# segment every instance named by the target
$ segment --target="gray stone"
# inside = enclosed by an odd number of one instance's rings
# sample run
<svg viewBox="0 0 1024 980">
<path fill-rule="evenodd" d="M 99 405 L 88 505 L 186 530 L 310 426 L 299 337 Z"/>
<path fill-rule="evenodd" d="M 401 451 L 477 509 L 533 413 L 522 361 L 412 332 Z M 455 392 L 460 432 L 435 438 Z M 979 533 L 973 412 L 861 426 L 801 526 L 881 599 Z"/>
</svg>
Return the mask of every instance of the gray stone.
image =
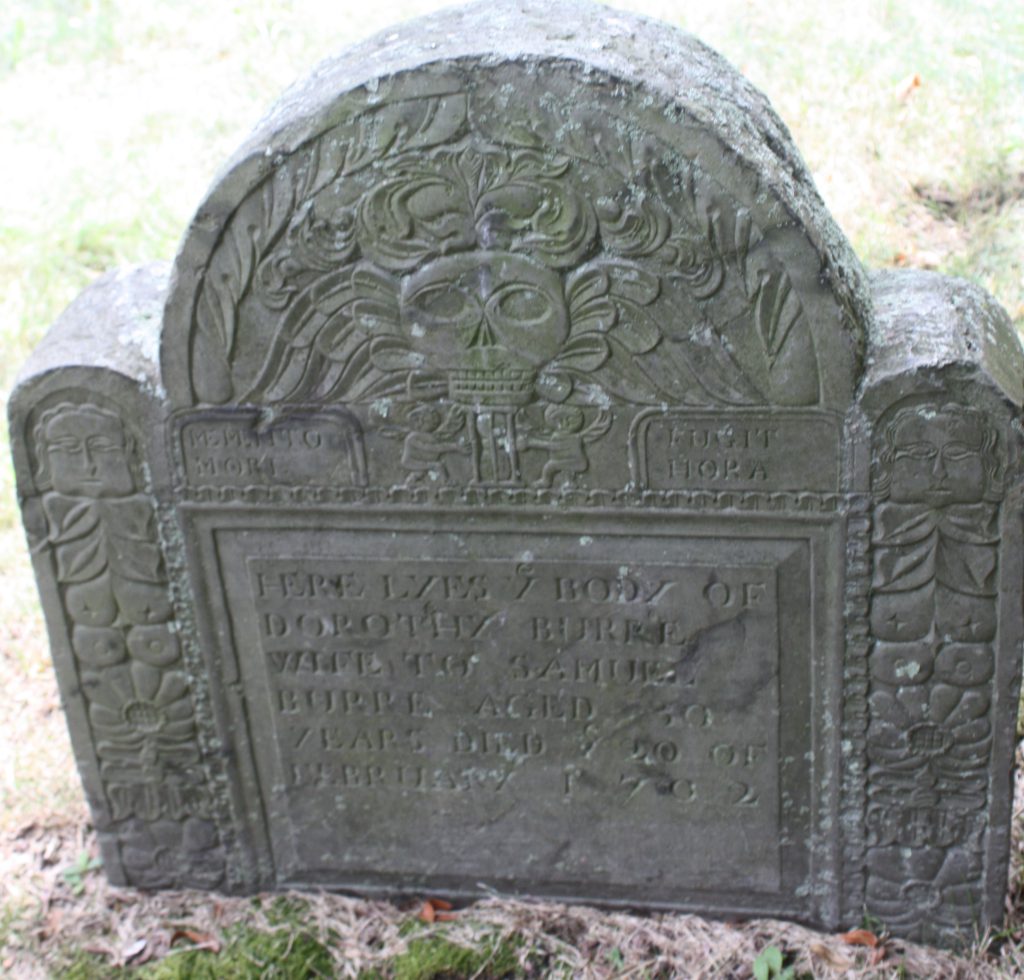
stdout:
<svg viewBox="0 0 1024 980">
<path fill-rule="evenodd" d="M 322 65 L 268 116 L 215 182 L 185 237 L 171 275 L 154 266 L 103 279 L 72 304 L 28 364 L 9 407 L 18 484 L 72 740 L 112 881 L 146 888 L 195 886 L 234 891 L 307 886 L 472 897 L 485 891 L 729 915 L 776 915 L 835 929 L 874 914 L 897 934 L 948 944 L 999 921 L 1005 887 L 1022 616 L 1020 424 L 1024 354 L 1004 312 L 974 286 L 928 274 L 866 274 L 823 206 L 788 133 L 761 95 L 704 45 L 663 25 L 590 5 L 532 3 L 471 6 L 398 27 Z"/>
</svg>

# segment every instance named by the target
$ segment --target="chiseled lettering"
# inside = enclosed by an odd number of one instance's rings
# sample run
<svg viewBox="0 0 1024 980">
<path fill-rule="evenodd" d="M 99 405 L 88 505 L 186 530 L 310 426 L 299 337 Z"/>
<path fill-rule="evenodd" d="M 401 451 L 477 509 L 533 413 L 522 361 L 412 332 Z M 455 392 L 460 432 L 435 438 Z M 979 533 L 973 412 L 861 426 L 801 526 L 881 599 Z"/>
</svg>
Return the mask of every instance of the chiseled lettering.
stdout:
<svg viewBox="0 0 1024 980">
<path fill-rule="evenodd" d="M 318 789 L 340 787 L 348 789 L 393 789 L 426 793 L 497 793 L 502 791 L 513 774 L 513 769 L 504 767 L 486 768 L 479 766 L 461 768 L 450 766 L 434 766 L 402 763 L 384 764 L 349 763 L 338 760 L 309 762 L 292 762 L 289 768 L 289 786 L 296 789 L 309 788 Z"/>
<path fill-rule="evenodd" d="M 519 693 L 507 696 L 490 694 L 485 695 L 473 713 L 482 718 L 504 718 L 516 720 L 531 720 L 538 719 L 565 722 L 585 722 L 594 717 L 595 711 L 592 702 L 587 698 L 560 692 L 553 694 Z"/>
<path fill-rule="evenodd" d="M 773 426 L 743 426 L 730 424 L 716 428 L 710 425 L 682 424 L 672 421 L 669 440 L 671 448 L 691 449 L 762 450 L 771 448 L 778 443 L 779 429 Z"/>
<path fill-rule="evenodd" d="M 556 578 L 556 590 L 557 602 L 573 602 L 588 601 L 594 603 L 653 603 L 660 599 L 677 584 L 674 580 L 660 580 L 649 582 L 627 576 L 608 578 L 597 576 L 582 578 L 565 576 Z"/>
<path fill-rule="evenodd" d="M 725 677 L 734 648 L 773 634 L 775 580 L 757 564 L 721 567 L 706 560 L 692 567 L 668 561 L 623 565 L 609 558 L 548 559 L 477 565 L 465 558 L 398 563 L 350 556 L 331 560 L 261 559 L 252 570 L 251 586 L 287 782 L 297 790 L 487 795 L 507 791 L 509 780 L 522 771 L 521 786 L 610 802 L 632 800 L 637 814 L 667 812 L 679 819 L 699 808 L 733 821 L 757 821 L 776 804 L 773 736 L 757 725 L 760 701 L 743 720 L 722 713 L 680 666 L 704 633 L 741 615 L 749 633 L 728 647 L 706 643 L 701 653 Z M 638 712 L 634 720 L 613 724 L 625 711 Z M 588 776 L 576 766 L 595 766 Z"/>
<path fill-rule="evenodd" d="M 273 673 L 289 675 L 325 675 L 340 676 L 348 673 L 361 677 L 385 676 L 393 672 L 389 663 L 384 662 L 378 652 L 365 650 L 329 650 L 302 649 L 298 650 L 268 651 L 268 661 Z"/>
<path fill-rule="evenodd" d="M 537 757 L 544 754 L 546 750 L 546 741 L 540 733 L 534 730 L 514 731 L 492 731 L 461 728 L 452 735 L 452 752 L 456 754 L 497 755 L 507 758 Z"/>
<path fill-rule="evenodd" d="M 361 599 L 366 596 L 366 586 L 355 571 L 347 571 L 331 575 L 294 571 L 271 573 L 262 571 L 257 573 L 257 594 L 260 599 Z"/>
<path fill-rule="evenodd" d="M 697 784 L 692 780 L 685 778 L 670 778 L 662 776 L 626 774 L 621 774 L 620 785 L 626 793 L 626 802 L 631 801 L 646 790 L 658 797 L 676 802 L 688 804 L 698 802 L 698 793 Z"/>
<path fill-rule="evenodd" d="M 737 780 L 730 780 L 730 785 L 734 792 L 732 797 L 729 802 L 729 805 L 735 807 L 745 807 L 754 808 L 759 806 L 759 795 L 756 790 L 748 784 Z"/>
<path fill-rule="evenodd" d="M 279 713 L 284 715 L 319 714 L 364 715 L 377 715 L 388 714 L 394 710 L 394 695 L 386 690 L 366 691 L 327 688 L 295 689 L 288 688 L 276 690 L 276 705 Z"/>
<path fill-rule="evenodd" d="M 722 768 L 740 767 L 749 768 L 754 766 L 765 758 L 766 746 L 762 743 L 736 745 L 729 743 L 720 743 L 711 747 L 709 755 L 715 765 Z"/>
<path fill-rule="evenodd" d="M 759 606 L 767 593 L 767 583 L 761 582 L 745 582 L 738 586 L 719 580 L 714 575 L 703 589 L 703 596 L 710 607 L 718 609 L 738 607 L 749 608 Z"/>
<path fill-rule="evenodd" d="M 295 450 L 320 449 L 325 443 L 324 433 L 314 427 L 274 426 L 259 430 L 247 425 L 214 424 L 192 423 L 184 430 L 184 445 L 186 449 L 252 449 L 257 448 Z"/>
<path fill-rule="evenodd" d="M 377 753 L 386 753 L 397 750 L 418 753 L 426 752 L 422 729 L 398 729 L 389 727 L 347 728 L 335 726 L 317 727 L 308 726 L 291 731 L 290 740 L 293 749 L 310 749 L 331 753 L 345 752 L 358 754 Z"/>
<path fill-rule="evenodd" d="M 479 601 L 489 597 L 488 585 L 484 576 L 478 574 L 464 575 L 430 574 L 424 575 L 408 573 L 387 573 L 383 575 L 384 598 L 398 600 L 409 599 L 442 598 L 446 600 L 470 600 Z"/>
<path fill-rule="evenodd" d="M 533 615 L 528 619 L 529 637 L 533 642 L 566 645 L 584 642 L 624 646 L 635 645 L 651 647 L 662 646 L 682 646 L 692 639 L 693 629 L 683 622 L 652 617 L 641 619 L 624 616 Z"/>
<path fill-rule="evenodd" d="M 265 612 L 260 620 L 264 637 L 275 639 L 297 637 L 302 641 L 340 638 L 358 642 L 370 640 L 412 640 L 463 641 L 479 639 L 501 620 L 502 613 L 451 613 L 440 610 L 429 610 L 422 613 L 385 611 L 355 612 L 325 612 L 310 610 L 297 612 Z"/>
<path fill-rule="evenodd" d="M 468 678 L 474 672 L 475 660 L 471 655 L 461 654 L 444 654 L 429 652 L 410 652 L 405 654 L 403 658 L 406 665 L 416 677 L 432 676 L 462 679 Z"/>
<path fill-rule="evenodd" d="M 763 462 L 759 460 L 742 460 L 732 457 L 717 457 L 694 459 L 690 457 L 673 458 L 668 461 L 668 478 L 684 482 L 736 481 L 753 482 L 763 482 L 768 480 L 768 472 Z"/>
<path fill-rule="evenodd" d="M 593 684 L 621 683 L 630 684 L 671 684 L 677 680 L 676 661 L 630 658 L 571 656 L 553 656 L 531 663 L 524 654 L 513 654 L 509 659 L 510 677 L 515 680 L 548 681 Z"/>
</svg>

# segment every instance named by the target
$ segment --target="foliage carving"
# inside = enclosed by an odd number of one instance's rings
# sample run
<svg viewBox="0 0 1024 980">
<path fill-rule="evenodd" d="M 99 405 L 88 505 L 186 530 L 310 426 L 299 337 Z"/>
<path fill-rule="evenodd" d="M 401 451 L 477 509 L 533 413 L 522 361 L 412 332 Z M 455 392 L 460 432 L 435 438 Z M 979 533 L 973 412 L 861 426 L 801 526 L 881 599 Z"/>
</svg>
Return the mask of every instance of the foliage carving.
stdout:
<svg viewBox="0 0 1024 980">
<path fill-rule="evenodd" d="M 192 348 L 193 385 L 199 401 L 283 404 L 319 399 L 355 404 L 384 396 L 469 403 L 481 385 L 460 383 L 474 371 L 545 401 L 592 403 L 595 396 L 625 403 L 689 405 L 817 404 L 820 395 L 816 358 L 804 309 L 787 273 L 748 210 L 657 142 L 603 120 L 591 139 L 579 128 L 566 134 L 557 152 L 528 138 L 481 132 L 470 97 L 461 93 L 388 103 L 355 116 L 282 160 L 231 217 L 208 263 L 196 299 Z M 244 332 L 263 337 L 246 349 Z"/>
</svg>

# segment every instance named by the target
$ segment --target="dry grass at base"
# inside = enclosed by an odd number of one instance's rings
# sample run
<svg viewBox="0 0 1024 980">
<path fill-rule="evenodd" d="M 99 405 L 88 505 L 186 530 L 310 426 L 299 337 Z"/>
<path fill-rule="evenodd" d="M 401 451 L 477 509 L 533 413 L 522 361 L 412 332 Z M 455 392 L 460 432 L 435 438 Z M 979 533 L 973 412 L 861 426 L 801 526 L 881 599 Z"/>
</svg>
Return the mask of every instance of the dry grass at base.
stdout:
<svg viewBox="0 0 1024 980">
<path fill-rule="evenodd" d="M 475 951 L 478 967 L 472 975 L 455 972 L 405 972 L 416 979 L 507 976 L 509 955 L 518 962 L 519 976 L 579 978 L 583 980 L 686 978 L 693 980 L 748 980 L 756 957 L 772 945 L 783 952 L 796 977 L 945 980 L 987 980 L 1024 976 L 1024 840 L 1022 834 L 1024 778 L 1018 770 L 1007 926 L 999 936 L 982 936 L 961 956 L 883 937 L 881 962 L 876 950 L 793 924 L 769 920 L 718 922 L 691 915 L 608 912 L 587 907 L 489 898 L 451 914 L 450 921 L 424 923 L 420 904 L 362 900 L 335 895 L 289 893 L 239 899 L 192 891 L 149 893 L 112 887 L 88 862 L 96 853 L 95 838 L 82 819 L 29 824 L 0 834 L 0 968 L 5 976 L 30 980 L 64 976 L 76 955 L 89 954 L 94 970 L 90 977 L 142 973 L 199 950 L 212 959 L 229 944 L 237 930 L 281 936 L 289 946 L 302 937 L 321 943 L 333 963 L 333 976 L 350 978 L 389 977 L 417 949 L 432 941 Z M 502 973 L 488 973 L 487 965 L 501 950 Z M 247 977 L 269 976 L 255 960 Z"/>
<path fill-rule="evenodd" d="M 97 957 L 97 977 L 126 965 L 139 969 L 200 947 L 213 957 L 237 926 L 292 938 L 301 930 L 322 943 L 333 960 L 336 977 L 391 976 L 389 968 L 424 940 L 437 939 L 481 953 L 480 976 L 495 976 L 486 972 L 487 955 L 514 948 L 522 976 L 568 977 L 592 980 L 631 978 L 749 979 L 756 956 L 771 945 L 781 949 L 798 977 L 927 978 L 931 980 L 985 980 L 1024 975 L 1024 951 L 1011 940 L 996 955 L 988 955 L 980 944 L 964 957 L 892 940 L 884 943 L 885 960 L 872 967 L 872 950 L 792 924 L 763 919 L 741 923 L 714 922 L 690 915 L 609 913 L 586 907 L 489 899 L 455 913 L 454 921 L 426 926 L 417 919 L 418 903 L 409 906 L 323 894 L 282 896 L 292 911 L 286 922 L 274 910 L 282 895 L 257 899 L 226 898 L 198 892 L 143 893 L 110 887 L 99 874 L 88 878 L 82 896 L 74 897 L 59 867 L 82 847 L 74 828 L 35 830 L 5 845 L 4 850 L 34 862 L 38 907 L 7 923 L 0 963 L 6 977 L 41 978 L 63 975 L 72 951 L 83 951 Z M 251 977 L 264 975 L 254 967 Z"/>
</svg>

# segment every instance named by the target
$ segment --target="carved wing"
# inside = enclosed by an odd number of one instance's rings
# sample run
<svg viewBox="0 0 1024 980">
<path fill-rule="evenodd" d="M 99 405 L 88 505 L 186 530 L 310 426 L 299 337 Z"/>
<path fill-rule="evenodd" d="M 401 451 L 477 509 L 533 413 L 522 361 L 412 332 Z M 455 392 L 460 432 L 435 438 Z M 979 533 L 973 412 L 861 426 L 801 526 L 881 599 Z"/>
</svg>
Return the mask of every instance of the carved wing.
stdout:
<svg viewBox="0 0 1024 980">
<path fill-rule="evenodd" d="M 755 404 L 765 399 L 725 348 L 693 299 L 635 263 L 618 260 L 599 260 L 589 264 L 568 278 L 567 291 L 572 329 L 560 355 L 551 366 L 552 370 L 563 370 L 580 380 L 595 382 L 623 400 L 652 405 L 667 400 L 677 403 L 704 404 L 710 403 Z"/>
<path fill-rule="evenodd" d="M 349 401 L 401 391 L 409 371 L 421 363 L 398 332 L 398 287 L 392 276 L 366 263 L 358 263 L 316 281 L 297 295 L 271 342 L 263 364 L 245 399 L 261 403 L 294 402 L 313 400 Z"/>
</svg>

